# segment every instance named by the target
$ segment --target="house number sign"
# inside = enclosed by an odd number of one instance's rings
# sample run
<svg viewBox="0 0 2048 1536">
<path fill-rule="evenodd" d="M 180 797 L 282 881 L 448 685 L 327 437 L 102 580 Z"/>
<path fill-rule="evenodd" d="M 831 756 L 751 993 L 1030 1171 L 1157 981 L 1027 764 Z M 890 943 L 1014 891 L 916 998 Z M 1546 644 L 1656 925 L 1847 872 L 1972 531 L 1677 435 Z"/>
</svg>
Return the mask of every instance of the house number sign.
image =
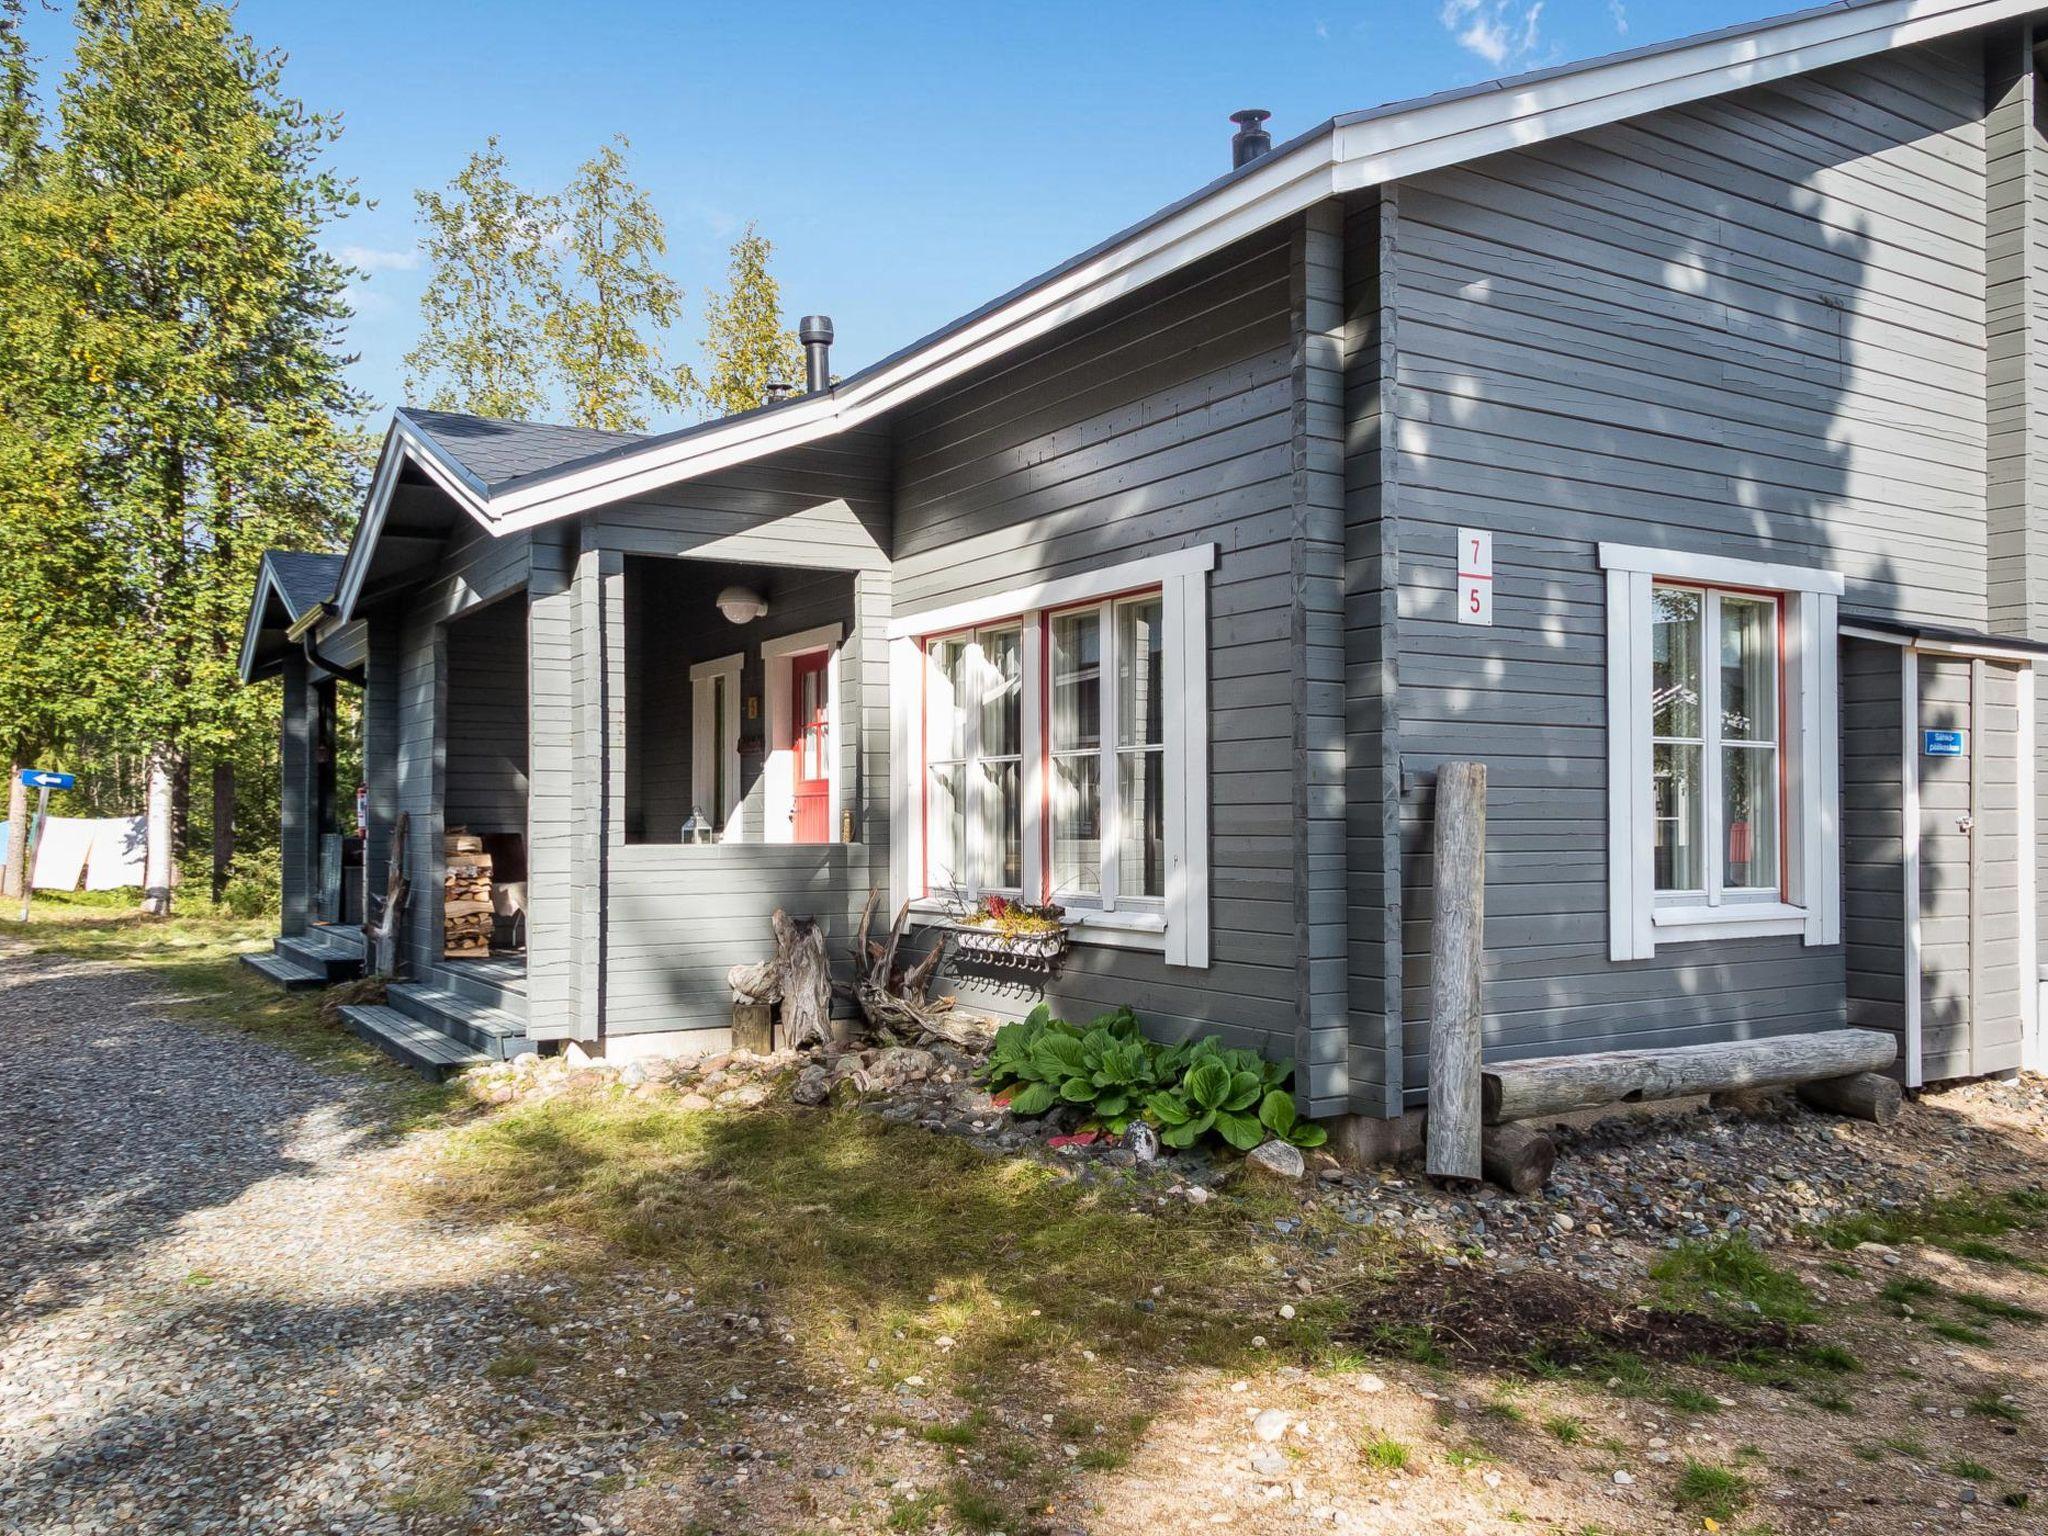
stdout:
<svg viewBox="0 0 2048 1536">
<path fill-rule="evenodd" d="M 1493 599 L 1493 563 L 1491 535 L 1489 531 L 1460 528 L 1458 534 L 1457 618 L 1459 623 L 1491 626 Z"/>
</svg>

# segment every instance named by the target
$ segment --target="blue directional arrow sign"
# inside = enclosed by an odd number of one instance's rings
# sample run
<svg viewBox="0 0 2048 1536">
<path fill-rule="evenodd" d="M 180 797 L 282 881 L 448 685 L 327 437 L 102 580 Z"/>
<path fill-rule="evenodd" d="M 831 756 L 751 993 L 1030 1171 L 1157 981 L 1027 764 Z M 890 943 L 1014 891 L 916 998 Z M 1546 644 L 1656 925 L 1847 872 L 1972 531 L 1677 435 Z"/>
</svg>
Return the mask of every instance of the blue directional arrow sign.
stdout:
<svg viewBox="0 0 2048 1536">
<path fill-rule="evenodd" d="M 73 774 L 41 769 L 28 769 L 21 772 L 21 780 L 27 787 L 45 790 L 72 790 L 77 780 Z"/>
</svg>

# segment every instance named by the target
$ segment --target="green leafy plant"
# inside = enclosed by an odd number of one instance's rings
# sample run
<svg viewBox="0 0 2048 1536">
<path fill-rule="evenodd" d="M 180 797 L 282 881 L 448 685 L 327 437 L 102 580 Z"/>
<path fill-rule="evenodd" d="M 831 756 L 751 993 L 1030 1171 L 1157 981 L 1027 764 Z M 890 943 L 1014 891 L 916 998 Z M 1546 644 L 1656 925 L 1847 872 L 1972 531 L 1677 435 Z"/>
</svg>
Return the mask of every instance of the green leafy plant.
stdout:
<svg viewBox="0 0 2048 1536">
<path fill-rule="evenodd" d="M 1291 1094 L 1280 1088 L 1273 1088 L 1266 1093 L 1260 1103 L 1259 1121 L 1272 1136 L 1301 1148 L 1313 1148 L 1323 1145 L 1327 1138 L 1327 1131 L 1323 1126 L 1300 1120 Z"/>
<path fill-rule="evenodd" d="M 1203 1134 L 1213 1129 L 1238 1150 L 1250 1150 L 1266 1138 L 1257 1113 L 1245 1113 L 1260 1099 L 1262 1075 L 1250 1070 L 1234 1071 L 1218 1057 L 1206 1056 L 1192 1064 L 1176 1088 L 1149 1096 L 1145 1108 L 1162 1124 L 1161 1139 L 1168 1145 L 1185 1148 L 1193 1145 Z"/>
</svg>

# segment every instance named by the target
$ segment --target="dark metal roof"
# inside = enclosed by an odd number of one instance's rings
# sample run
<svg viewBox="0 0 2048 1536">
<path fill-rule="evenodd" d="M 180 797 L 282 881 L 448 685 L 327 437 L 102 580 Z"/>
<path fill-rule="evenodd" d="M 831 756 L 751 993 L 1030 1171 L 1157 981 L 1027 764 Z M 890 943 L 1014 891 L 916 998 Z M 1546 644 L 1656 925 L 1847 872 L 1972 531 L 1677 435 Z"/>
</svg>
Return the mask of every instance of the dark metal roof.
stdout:
<svg viewBox="0 0 2048 1536">
<path fill-rule="evenodd" d="M 295 622 L 314 606 L 332 598 L 344 561 L 343 555 L 273 550 L 266 552 L 264 559 L 270 565 L 278 588 Z"/>
<path fill-rule="evenodd" d="M 1843 626 L 1875 631 L 1900 637 L 1909 642 L 1926 641 L 1968 648 L 1984 647 L 2048 656 L 2048 642 L 2018 637 L 1996 635 L 1983 631 L 1951 626 L 1911 623 L 1895 620 L 1843 614 L 1840 621 Z"/>
<path fill-rule="evenodd" d="M 487 495 L 515 481 L 646 441 L 642 435 L 608 430 L 481 417 L 466 414 L 407 407 L 401 412 L 415 427 L 461 467 Z"/>
</svg>

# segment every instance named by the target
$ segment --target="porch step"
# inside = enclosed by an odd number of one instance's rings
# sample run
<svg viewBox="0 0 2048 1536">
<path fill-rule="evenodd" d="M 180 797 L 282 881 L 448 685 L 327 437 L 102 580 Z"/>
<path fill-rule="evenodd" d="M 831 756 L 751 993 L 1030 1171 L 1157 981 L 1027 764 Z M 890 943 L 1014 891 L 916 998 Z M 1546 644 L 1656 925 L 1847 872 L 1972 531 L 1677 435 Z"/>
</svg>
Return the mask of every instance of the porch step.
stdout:
<svg viewBox="0 0 2048 1536">
<path fill-rule="evenodd" d="M 491 1058 L 395 1008 L 376 1005 L 345 1005 L 340 1011 L 353 1032 L 428 1080 L 436 1083 L 457 1072 L 486 1062 Z"/>
<path fill-rule="evenodd" d="M 248 953 L 240 956 L 241 963 L 273 982 L 288 992 L 321 989 L 328 985 L 324 970 L 312 968 L 277 953 Z"/>
<path fill-rule="evenodd" d="M 480 1001 L 473 996 L 427 982 L 396 983 L 387 988 L 389 1006 L 415 1020 L 492 1059 L 503 1060 L 535 1050 L 534 1043 L 527 1038 L 526 1020 L 521 1014 Z"/>
<path fill-rule="evenodd" d="M 363 973 L 364 965 L 361 949 L 348 947 L 317 932 L 280 938 L 274 946 L 280 958 L 321 975 L 324 986 L 358 978 Z"/>
</svg>

